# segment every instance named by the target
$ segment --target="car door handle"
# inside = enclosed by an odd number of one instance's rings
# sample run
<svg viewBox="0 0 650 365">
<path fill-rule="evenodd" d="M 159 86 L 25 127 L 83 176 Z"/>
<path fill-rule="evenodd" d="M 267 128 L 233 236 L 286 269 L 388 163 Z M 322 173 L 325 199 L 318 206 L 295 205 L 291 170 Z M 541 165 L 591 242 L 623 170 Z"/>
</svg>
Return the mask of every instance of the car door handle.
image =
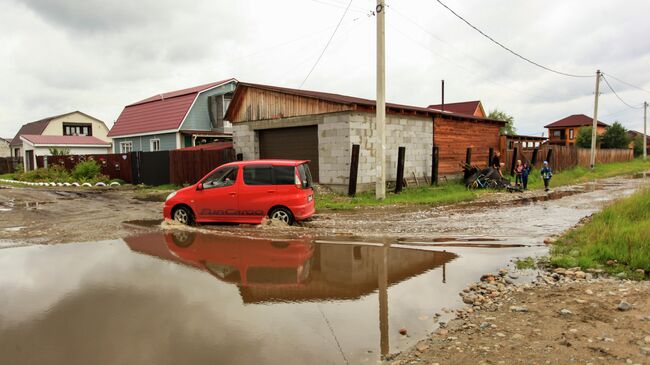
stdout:
<svg viewBox="0 0 650 365">
<path fill-rule="evenodd" d="M 233 197 L 236 196 L 236 193 L 232 192 L 228 194 L 231 194 L 229 195 Z"/>
<path fill-rule="evenodd" d="M 274 193 L 277 191 L 273 190 L 268 190 L 267 193 Z"/>
</svg>

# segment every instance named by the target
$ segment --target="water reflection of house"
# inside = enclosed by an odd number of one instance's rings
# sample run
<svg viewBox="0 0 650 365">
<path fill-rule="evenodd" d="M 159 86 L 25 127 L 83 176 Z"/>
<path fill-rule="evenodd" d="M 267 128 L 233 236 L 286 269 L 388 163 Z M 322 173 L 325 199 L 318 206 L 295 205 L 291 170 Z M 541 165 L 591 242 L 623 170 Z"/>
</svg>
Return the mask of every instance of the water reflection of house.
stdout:
<svg viewBox="0 0 650 365">
<path fill-rule="evenodd" d="M 310 279 L 307 285 L 296 287 L 262 287 L 250 286 L 240 287 L 240 293 L 245 303 L 254 303 L 280 301 L 302 301 L 326 299 L 355 299 L 373 292 L 378 289 L 378 277 L 384 257 L 383 248 L 371 246 L 356 246 L 332 244 L 318 244 L 312 258 Z M 425 251 L 399 248 L 389 248 L 387 255 L 387 273 L 389 286 L 441 266 L 454 259 L 456 255 L 446 252 Z"/>
</svg>

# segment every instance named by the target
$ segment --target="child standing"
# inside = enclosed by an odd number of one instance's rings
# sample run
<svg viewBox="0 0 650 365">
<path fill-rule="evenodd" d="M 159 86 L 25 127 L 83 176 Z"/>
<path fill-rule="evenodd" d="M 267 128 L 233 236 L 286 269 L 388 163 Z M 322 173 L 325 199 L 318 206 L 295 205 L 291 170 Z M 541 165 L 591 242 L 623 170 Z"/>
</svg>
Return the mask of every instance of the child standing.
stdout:
<svg viewBox="0 0 650 365">
<path fill-rule="evenodd" d="M 518 186 L 522 183 L 523 183 L 522 176 L 523 178 L 523 167 L 522 162 L 521 160 L 517 160 L 516 165 L 514 170 L 515 174 L 515 185 Z"/>
<path fill-rule="evenodd" d="M 543 179 L 545 188 L 545 191 L 549 191 L 549 183 L 553 175 L 552 170 L 549 166 L 548 162 L 544 160 L 543 164 L 543 168 L 541 170 L 541 175 Z"/>
<path fill-rule="evenodd" d="M 526 162 L 524 162 L 522 173 L 522 181 L 523 189 L 526 190 L 527 188 L 529 174 L 531 170 L 531 168 L 527 160 Z"/>
</svg>

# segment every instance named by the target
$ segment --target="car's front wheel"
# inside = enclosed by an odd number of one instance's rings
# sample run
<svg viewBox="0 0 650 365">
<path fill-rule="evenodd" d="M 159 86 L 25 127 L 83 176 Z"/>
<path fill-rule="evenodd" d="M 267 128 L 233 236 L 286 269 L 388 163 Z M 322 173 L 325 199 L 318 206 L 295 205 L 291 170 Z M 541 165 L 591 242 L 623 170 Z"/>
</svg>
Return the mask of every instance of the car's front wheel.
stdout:
<svg viewBox="0 0 650 365">
<path fill-rule="evenodd" d="M 192 225 L 193 223 L 193 216 L 191 210 L 186 207 L 182 206 L 175 209 L 172 216 L 174 221 L 175 221 L 182 224 L 188 225 Z"/>
<path fill-rule="evenodd" d="M 294 218 L 292 212 L 288 209 L 284 207 L 277 207 L 272 210 L 269 214 L 269 218 L 272 220 L 276 220 L 284 223 L 288 225 L 292 225 L 294 222 Z"/>
</svg>

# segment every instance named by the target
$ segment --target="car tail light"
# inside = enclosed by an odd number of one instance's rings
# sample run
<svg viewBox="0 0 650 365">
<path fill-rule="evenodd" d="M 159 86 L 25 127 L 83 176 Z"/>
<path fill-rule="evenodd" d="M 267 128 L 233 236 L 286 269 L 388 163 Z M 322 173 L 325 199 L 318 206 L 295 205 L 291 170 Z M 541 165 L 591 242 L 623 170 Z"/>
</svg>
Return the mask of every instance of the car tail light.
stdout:
<svg viewBox="0 0 650 365">
<path fill-rule="evenodd" d="M 295 186 L 300 189 L 302 188 L 302 183 L 298 174 L 296 173 L 295 177 L 294 175 L 295 181 L 294 179 L 295 183 Z"/>
</svg>

